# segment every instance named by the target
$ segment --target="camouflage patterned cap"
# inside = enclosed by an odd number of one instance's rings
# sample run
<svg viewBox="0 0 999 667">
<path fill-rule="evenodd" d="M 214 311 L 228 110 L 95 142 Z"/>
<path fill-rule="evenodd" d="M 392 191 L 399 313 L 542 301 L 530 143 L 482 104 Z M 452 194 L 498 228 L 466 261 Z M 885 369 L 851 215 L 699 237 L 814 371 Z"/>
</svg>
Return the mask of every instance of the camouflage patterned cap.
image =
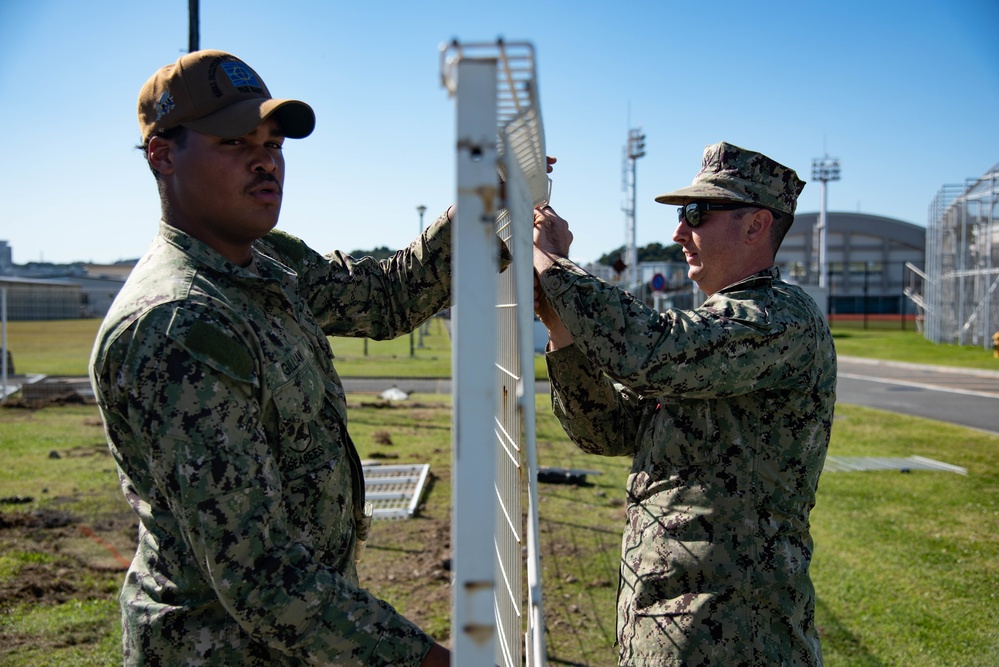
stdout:
<svg viewBox="0 0 999 667">
<path fill-rule="evenodd" d="M 805 184 L 793 170 L 778 163 L 765 155 L 724 142 L 705 147 L 702 162 L 702 167 L 690 186 L 655 197 L 658 203 L 681 205 L 696 201 L 713 201 L 742 202 L 793 215 L 796 207 L 797 198 Z"/>
</svg>

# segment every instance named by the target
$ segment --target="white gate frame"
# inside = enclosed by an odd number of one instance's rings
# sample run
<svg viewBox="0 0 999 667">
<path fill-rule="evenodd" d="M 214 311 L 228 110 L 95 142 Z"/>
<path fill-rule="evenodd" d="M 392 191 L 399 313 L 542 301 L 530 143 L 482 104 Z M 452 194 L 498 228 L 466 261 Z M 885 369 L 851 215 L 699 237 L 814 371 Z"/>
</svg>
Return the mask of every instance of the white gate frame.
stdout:
<svg viewBox="0 0 999 667">
<path fill-rule="evenodd" d="M 452 666 L 494 664 L 496 629 L 494 611 L 495 563 L 487 546 L 493 541 L 496 499 L 488 490 L 493 486 L 495 475 L 492 427 L 496 393 L 496 371 L 493 357 L 485 352 L 497 349 L 495 297 L 498 271 L 498 259 L 494 228 L 499 202 L 496 133 L 496 61 L 463 59 L 457 66 L 458 92 L 456 96 L 457 128 L 457 207 L 453 235 L 452 369 L 453 377 L 452 550 L 453 581 L 452 590 Z"/>
<path fill-rule="evenodd" d="M 457 210 L 453 233 L 453 283 L 452 340 L 453 398 L 452 545 L 453 551 L 452 664 L 457 667 L 499 664 L 509 667 L 528 667 L 544 667 L 546 661 L 538 547 L 537 486 L 535 439 L 533 272 L 533 208 L 547 201 L 549 186 L 532 45 L 522 43 L 460 44 L 455 42 L 442 49 L 442 77 L 457 106 Z M 500 277 L 497 237 L 504 241 L 513 258 L 510 267 Z M 527 607 L 525 615 L 522 583 L 526 559 Z M 524 494 L 529 501 L 526 522 L 521 504 Z"/>
</svg>

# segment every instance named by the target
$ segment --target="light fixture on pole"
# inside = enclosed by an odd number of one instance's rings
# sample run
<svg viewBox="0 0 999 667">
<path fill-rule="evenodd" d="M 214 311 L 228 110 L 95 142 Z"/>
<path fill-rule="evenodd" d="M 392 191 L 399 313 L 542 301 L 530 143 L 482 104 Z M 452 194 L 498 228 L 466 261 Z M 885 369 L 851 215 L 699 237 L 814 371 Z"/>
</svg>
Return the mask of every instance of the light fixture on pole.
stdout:
<svg viewBox="0 0 999 667">
<path fill-rule="evenodd" d="M 819 181 L 821 192 L 820 209 L 817 226 L 819 234 L 819 287 L 824 288 L 828 286 L 827 228 L 827 182 L 840 180 L 840 162 L 838 158 L 832 158 L 827 154 L 822 158 L 814 158 L 812 162 L 812 179 Z"/>
<path fill-rule="evenodd" d="M 419 215 L 419 227 L 418 232 L 422 234 L 423 228 L 423 223 L 424 215 L 427 209 L 426 205 L 420 205 L 416 207 Z"/>
</svg>

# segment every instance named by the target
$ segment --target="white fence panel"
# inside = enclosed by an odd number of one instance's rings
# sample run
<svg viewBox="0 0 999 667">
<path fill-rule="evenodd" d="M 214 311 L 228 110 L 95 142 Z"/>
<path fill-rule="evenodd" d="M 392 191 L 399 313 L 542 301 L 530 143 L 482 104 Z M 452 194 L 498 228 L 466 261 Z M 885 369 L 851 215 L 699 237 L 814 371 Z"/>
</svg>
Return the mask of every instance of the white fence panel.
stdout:
<svg viewBox="0 0 999 667">
<path fill-rule="evenodd" d="M 530 44 L 500 44 L 462 45 L 454 42 L 443 51 L 442 80 L 457 101 L 457 217 L 454 233 L 455 254 L 453 327 L 454 439 L 452 544 L 454 549 L 453 665 L 497 664 L 512 667 L 545 665 L 544 627 L 537 542 L 537 492 L 535 443 L 533 273 L 533 208 L 547 201 L 549 186 L 533 52 Z M 498 274 L 498 236 L 513 257 L 507 270 Z M 487 619 L 482 597 L 489 596 L 491 609 Z"/>
</svg>

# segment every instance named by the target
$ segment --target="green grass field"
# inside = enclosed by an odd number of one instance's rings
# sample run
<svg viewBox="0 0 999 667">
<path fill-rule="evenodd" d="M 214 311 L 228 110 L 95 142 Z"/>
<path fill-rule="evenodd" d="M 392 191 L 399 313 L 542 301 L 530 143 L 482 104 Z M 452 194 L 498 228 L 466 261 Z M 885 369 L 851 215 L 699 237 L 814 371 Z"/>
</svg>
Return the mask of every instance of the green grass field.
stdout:
<svg viewBox="0 0 999 667">
<path fill-rule="evenodd" d="M 913 472 L 826 473 L 822 479 L 812 522 L 817 548 L 812 570 L 819 601 L 817 615 L 828 665 L 994 665 L 999 657 L 999 626 L 995 617 L 999 580 L 999 437 L 925 420 L 849 406 L 838 407 L 831 454 L 873 456 L 926 456 L 968 468 L 968 474 Z M 3 508 L 6 523 L 19 512 L 66 512 L 78 521 L 35 542 L 0 529 L 0 592 L 15 591 L 17 581 L 34 576 L 37 585 L 70 577 L 72 590 L 43 596 L 40 602 L 0 597 L 0 645 L 11 647 L 0 654 L 0 665 L 108 665 L 118 660 L 118 617 L 114 600 L 121 576 L 106 548 L 79 535 L 79 526 L 94 526 L 104 542 L 124 551 L 135 530 L 117 486 L 109 455 L 102 451 L 96 410 L 88 405 L 0 411 L 0 440 L 7 444 L 0 482 L 3 494 L 34 497 L 28 505 Z M 596 469 L 587 486 L 540 485 L 544 600 L 549 621 L 547 640 L 552 664 L 613 665 L 614 605 L 627 459 L 585 456 L 568 443 L 551 415 L 548 396 L 538 396 L 538 447 L 540 464 Z M 392 456 L 391 462 L 430 462 L 433 479 L 417 517 L 406 522 L 375 522 L 361 575 L 371 588 L 445 640 L 449 627 L 447 581 L 424 559 L 443 549 L 450 504 L 450 398 L 391 408 L 375 397 L 355 397 L 350 404 L 351 427 L 363 457 Z"/>
<path fill-rule="evenodd" d="M 417 334 L 386 341 L 345 338 L 330 338 L 337 369 L 342 377 L 450 377 L 451 369 L 450 339 L 443 319 L 434 318 L 426 326 L 422 338 Z M 839 355 L 999 371 L 999 360 L 990 351 L 974 346 L 940 345 L 929 342 L 919 332 L 899 329 L 897 324 L 886 322 L 872 322 L 867 329 L 858 321 L 835 323 L 832 329 Z M 8 347 L 11 351 L 16 371 L 21 374 L 40 374 L 56 376 L 86 376 L 90 352 L 101 321 L 94 319 L 39 322 L 8 322 Z M 536 377 L 547 378 L 547 371 L 542 356 L 536 358 Z"/>
<path fill-rule="evenodd" d="M 330 338 L 337 371 L 343 377 L 415 377 L 444 378 L 451 376 L 451 350 L 450 339 L 444 318 L 433 318 L 425 326 L 423 335 L 403 336 L 394 340 L 384 341 L 350 338 Z M 86 376 L 90 354 L 101 321 L 94 319 L 38 322 L 20 321 L 8 323 L 8 347 L 11 351 L 15 371 L 20 374 L 39 374 L 53 376 Z M 547 378 L 547 370 L 543 358 L 538 357 L 535 365 L 536 377 Z"/>
<path fill-rule="evenodd" d="M 892 361 L 999 371 L 999 360 L 991 350 L 985 350 L 981 347 L 932 343 L 915 331 L 901 331 L 885 323 L 865 329 L 857 322 L 835 324 L 832 329 L 838 355 L 872 358 Z"/>
<path fill-rule="evenodd" d="M 812 571 L 818 597 L 817 615 L 827 666 L 988 666 L 999 661 L 999 437 L 942 423 L 847 405 L 838 405 L 829 454 L 857 456 L 923 456 L 965 467 L 969 473 L 880 471 L 824 474 L 811 520 L 816 549 Z M 68 667 L 120 663 L 118 612 L 115 599 L 122 575 L 118 557 L 134 541 L 135 525 L 120 493 L 94 406 L 69 405 L 34 410 L 0 409 L 0 440 L 5 460 L 0 472 L 0 497 L 24 501 L 0 507 L 0 665 Z M 614 611 L 627 459 L 586 456 L 569 443 L 552 416 L 549 396 L 537 396 L 539 464 L 598 470 L 586 486 L 540 485 L 539 513 L 549 656 L 552 665 L 614 665 Z M 350 396 L 351 431 L 363 456 L 431 464 L 432 481 L 415 519 L 375 523 L 360 575 L 371 589 L 444 640 L 450 624 L 448 583 L 437 562 L 445 552 L 450 508 L 450 397 L 420 397 L 418 404 L 387 404 L 374 396 Z M 903 361 L 934 363 L 918 333 L 836 328 L 839 353 L 860 356 L 908 350 Z M 365 357 L 362 341 L 332 341 L 338 364 L 356 363 L 378 368 L 377 376 L 402 376 L 393 369 L 408 363 L 409 338 L 399 348 L 369 349 Z M 996 369 L 993 358 L 979 349 L 952 350 L 926 344 L 941 353 L 939 363 Z M 447 333 L 430 330 L 423 353 L 450 359 L 436 345 Z M 15 351 L 15 363 L 37 364 L 28 353 Z M 77 328 L 92 339 L 97 324 Z M 42 328 L 34 329 L 35 338 L 53 335 Z M 38 517 L 49 519 L 45 527 L 30 523 Z M 88 351 L 89 341 L 74 346 Z"/>
</svg>

